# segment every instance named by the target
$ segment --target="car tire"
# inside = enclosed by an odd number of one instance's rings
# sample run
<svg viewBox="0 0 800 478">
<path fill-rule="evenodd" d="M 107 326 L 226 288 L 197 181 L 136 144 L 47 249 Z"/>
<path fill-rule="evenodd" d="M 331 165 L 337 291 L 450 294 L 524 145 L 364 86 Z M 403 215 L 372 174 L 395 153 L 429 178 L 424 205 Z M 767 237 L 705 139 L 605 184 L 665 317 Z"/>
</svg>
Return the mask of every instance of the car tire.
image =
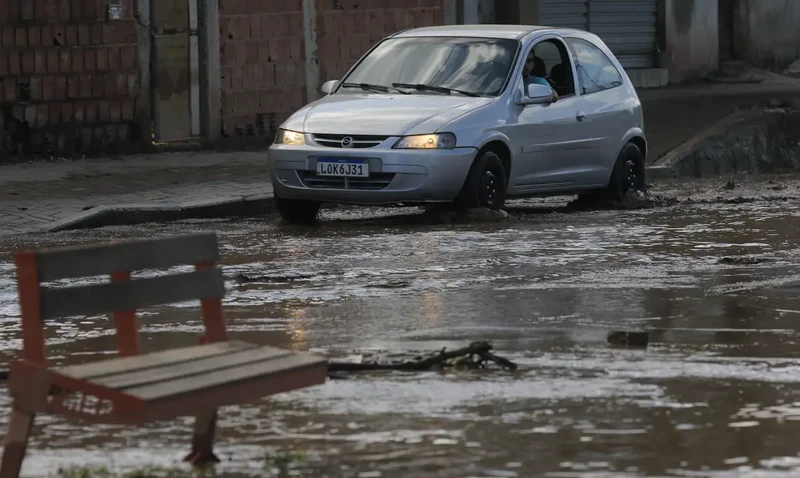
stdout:
<svg viewBox="0 0 800 478">
<path fill-rule="evenodd" d="M 629 192 L 638 191 L 646 192 L 645 171 L 645 158 L 638 146 L 632 143 L 627 143 L 618 156 L 608 185 L 605 189 L 579 195 L 579 202 L 612 202 L 619 203 L 624 201 Z"/>
<path fill-rule="evenodd" d="M 318 201 L 291 199 L 281 198 L 276 195 L 274 199 L 276 208 L 283 219 L 291 223 L 305 224 L 315 222 L 322 204 Z"/>
<path fill-rule="evenodd" d="M 464 185 L 455 203 L 459 208 L 476 208 L 503 209 L 505 202 L 505 195 L 507 186 L 506 171 L 499 156 L 490 150 L 481 154 L 473 163 Z"/>
</svg>

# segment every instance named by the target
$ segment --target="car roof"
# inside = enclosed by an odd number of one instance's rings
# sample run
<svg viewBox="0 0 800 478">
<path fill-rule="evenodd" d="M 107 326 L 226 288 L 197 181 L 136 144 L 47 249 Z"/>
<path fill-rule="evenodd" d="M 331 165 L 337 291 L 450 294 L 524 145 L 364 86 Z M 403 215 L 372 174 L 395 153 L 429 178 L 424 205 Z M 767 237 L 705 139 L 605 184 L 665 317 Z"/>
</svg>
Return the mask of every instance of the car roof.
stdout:
<svg viewBox="0 0 800 478">
<path fill-rule="evenodd" d="M 476 25 L 455 25 L 424 27 L 411 29 L 399 32 L 393 37 L 415 37 L 430 36 L 453 37 L 468 37 L 491 38 L 514 39 L 518 40 L 531 33 L 540 31 L 551 30 L 565 30 L 562 28 L 556 28 L 547 26 L 533 25 L 510 25 L 488 24 L 478 24 Z"/>
</svg>

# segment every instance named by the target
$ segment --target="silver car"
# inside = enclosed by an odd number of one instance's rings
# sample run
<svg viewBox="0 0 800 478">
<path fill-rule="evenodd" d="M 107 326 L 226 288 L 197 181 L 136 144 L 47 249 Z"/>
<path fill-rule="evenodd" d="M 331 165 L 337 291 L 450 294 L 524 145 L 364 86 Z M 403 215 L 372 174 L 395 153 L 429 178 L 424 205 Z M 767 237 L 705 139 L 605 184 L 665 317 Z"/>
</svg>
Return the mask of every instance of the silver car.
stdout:
<svg viewBox="0 0 800 478">
<path fill-rule="evenodd" d="M 322 202 L 367 205 L 443 203 L 466 207 L 502 208 L 506 198 L 574 194 L 595 198 L 621 199 L 627 192 L 645 189 L 644 171 L 647 150 L 641 103 L 623 68 L 603 41 L 595 35 L 581 30 L 532 26 L 498 25 L 460 25 L 411 29 L 392 35 L 372 47 L 340 80 L 327 81 L 320 89 L 326 96 L 301 108 L 282 124 L 269 151 L 270 171 L 277 207 L 282 217 L 293 222 L 315 221 Z"/>
</svg>

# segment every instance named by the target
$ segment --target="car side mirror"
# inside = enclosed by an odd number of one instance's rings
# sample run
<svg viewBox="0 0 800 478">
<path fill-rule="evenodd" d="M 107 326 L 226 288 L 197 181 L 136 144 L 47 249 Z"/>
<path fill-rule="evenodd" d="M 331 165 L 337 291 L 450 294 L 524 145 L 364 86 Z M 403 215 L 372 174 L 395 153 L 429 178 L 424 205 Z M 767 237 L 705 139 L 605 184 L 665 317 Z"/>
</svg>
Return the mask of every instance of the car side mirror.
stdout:
<svg viewBox="0 0 800 478">
<path fill-rule="evenodd" d="M 331 93 L 336 87 L 338 82 L 338 80 L 331 80 L 322 84 L 320 91 L 322 94 L 327 95 Z"/>
<path fill-rule="evenodd" d="M 532 84 L 527 86 L 527 95 L 523 94 L 522 90 L 518 90 L 517 99 L 516 103 L 522 105 L 539 104 L 548 104 L 552 103 L 552 91 L 549 87 L 539 84 Z"/>
</svg>

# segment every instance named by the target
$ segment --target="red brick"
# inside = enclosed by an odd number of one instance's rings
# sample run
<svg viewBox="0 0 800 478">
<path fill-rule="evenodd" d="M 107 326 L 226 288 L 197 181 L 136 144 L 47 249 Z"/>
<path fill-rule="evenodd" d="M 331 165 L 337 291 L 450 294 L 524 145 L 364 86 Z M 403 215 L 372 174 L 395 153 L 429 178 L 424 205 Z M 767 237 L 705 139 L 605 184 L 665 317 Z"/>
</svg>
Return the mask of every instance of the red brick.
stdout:
<svg viewBox="0 0 800 478">
<path fill-rule="evenodd" d="M 98 104 L 94 101 L 90 101 L 85 104 L 85 109 L 84 116 L 86 124 L 92 125 L 97 123 L 98 113 Z"/>
<path fill-rule="evenodd" d="M 63 100 L 67 99 L 67 85 L 66 81 L 67 77 L 62 75 L 60 75 L 55 77 L 55 96 L 57 100 Z"/>
<path fill-rule="evenodd" d="M 242 74 L 241 67 L 233 67 L 231 70 L 231 90 L 238 90 L 242 89 Z"/>
<path fill-rule="evenodd" d="M 10 52 L 6 53 L 6 52 L 0 49 L 0 77 L 6 77 L 9 73 L 9 65 L 11 61 L 11 57 L 14 55 Z"/>
<path fill-rule="evenodd" d="M 248 51 L 248 46 L 247 42 L 235 42 L 234 45 L 235 52 L 234 57 L 235 58 L 234 65 L 243 65 L 247 63 Z"/>
<path fill-rule="evenodd" d="M 99 18 L 98 0 L 73 0 L 73 1 L 82 3 L 82 13 L 84 18 L 93 20 Z"/>
<path fill-rule="evenodd" d="M 12 78 L 6 78 L 3 82 L 4 86 L 5 96 L 5 101 L 10 103 L 17 101 L 17 86 L 16 81 Z"/>
<path fill-rule="evenodd" d="M 102 45 L 104 41 L 104 27 L 103 23 L 95 22 L 90 25 L 90 41 L 92 45 Z"/>
<path fill-rule="evenodd" d="M 123 22 L 120 22 L 119 27 L 121 34 L 120 38 L 122 43 L 138 43 L 137 25 L 135 20 L 128 20 Z"/>
<path fill-rule="evenodd" d="M 121 119 L 124 121 L 132 121 L 135 117 L 135 101 L 130 98 L 126 98 L 121 101 Z"/>
<path fill-rule="evenodd" d="M 60 123 L 62 114 L 61 111 L 61 104 L 50 104 L 49 107 L 49 114 L 48 123 L 52 125 L 56 125 Z"/>
<path fill-rule="evenodd" d="M 103 47 L 95 50 L 96 54 L 96 66 L 98 71 L 109 71 L 109 48 Z"/>
<path fill-rule="evenodd" d="M 30 92 L 30 96 L 31 100 L 36 101 L 41 101 L 43 98 L 43 94 L 42 77 L 31 77 L 28 84 Z"/>
<path fill-rule="evenodd" d="M 270 43 L 267 41 L 261 41 L 256 44 L 258 49 L 257 56 L 257 61 L 260 63 L 265 63 L 269 62 L 271 57 L 270 52 Z"/>
<path fill-rule="evenodd" d="M 15 45 L 18 47 L 23 47 L 27 46 L 27 32 L 26 28 L 22 27 L 17 27 L 15 30 Z"/>
<path fill-rule="evenodd" d="M 242 87 L 246 90 L 252 89 L 254 85 L 254 81 L 253 64 L 247 64 L 242 67 Z"/>
<path fill-rule="evenodd" d="M 264 66 L 265 73 L 265 83 L 267 87 L 274 87 L 276 84 L 276 65 L 273 63 L 269 64 Z"/>
<path fill-rule="evenodd" d="M 58 49 L 59 65 L 59 72 L 64 73 L 69 73 L 71 70 L 71 52 L 67 49 Z"/>
<path fill-rule="evenodd" d="M 0 39 L 3 48 L 11 48 L 15 46 L 15 29 L 10 27 L 4 27 L 0 29 Z"/>
<path fill-rule="evenodd" d="M 110 121 L 114 123 L 118 123 L 121 121 L 122 113 L 122 107 L 120 102 L 116 100 L 110 102 Z"/>
<path fill-rule="evenodd" d="M 86 119 L 86 104 L 82 102 L 74 102 L 73 105 L 73 118 L 76 123 L 84 123 Z"/>
<path fill-rule="evenodd" d="M 84 70 L 91 72 L 96 71 L 97 67 L 97 53 L 95 49 L 84 49 Z"/>
<path fill-rule="evenodd" d="M 235 46 L 237 45 L 233 42 L 224 42 L 221 46 L 220 58 L 220 62 L 221 66 L 228 66 L 236 64 L 236 51 Z"/>
<path fill-rule="evenodd" d="M 117 73 L 109 73 L 103 76 L 104 84 L 104 88 L 105 96 L 112 96 L 116 95 L 117 89 Z"/>
<path fill-rule="evenodd" d="M 28 46 L 40 46 L 42 43 L 41 27 L 34 25 L 30 25 L 27 29 L 27 42 Z"/>
<path fill-rule="evenodd" d="M 80 73 L 85 70 L 84 65 L 84 52 L 78 49 L 73 49 L 70 51 L 71 61 L 71 71 L 76 73 Z"/>
<path fill-rule="evenodd" d="M 251 15 L 245 18 L 249 19 L 250 25 L 250 37 L 254 39 L 263 39 L 262 27 L 262 23 L 261 19 L 259 15 Z"/>
<path fill-rule="evenodd" d="M 91 41 L 90 40 L 90 26 L 87 24 L 78 24 L 78 45 L 89 45 Z"/>
<path fill-rule="evenodd" d="M 98 120 L 102 123 L 106 123 L 110 121 L 110 101 L 103 100 L 98 102 Z"/>
<path fill-rule="evenodd" d="M 70 76 L 66 78 L 67 88 L 67 94 L 68 98 L 76 99 L 80 97 L 80 84 L 79 77 L 75 76 Z"/>
<path fill-rule="evenodd" d="M 261 51 L 259 47 L 259 42 L 253 41 L 247 41 L 246 44 L 247 51 L 246 52 L 246 57 L 245 61 L 240 63 L 242 65 L 249 63 L 256 63 L 260 61 L 261 55 Z"/>
<path fill-rule="evenodd" d="M 36 107 L 37 120 L 36 122 L 37 126 L 42 127 L 47 125 L 49 117 L 49 106 L 46 104 L 41 104 Z"/>
<path fill-rule="evenodd" d="M 80 98 L 91 98 L 92 94 L 92 75 L 86 74 L 80 76 Z"/>
<path fill-rule="evenodd" d="M 95 73 L 92 77 L 92 98 L 102 98 L 106 96 L 105 87 L 105 78 L 103 74 Z"/>
<path fill-rule="evenodd" d="M 118 96 L 128 96 L 128 75 L 124 73 L 116 73 L 116 80 L 115 91 Z"/>
<path fill-rule="evenodd" d="M 24 20 L 33 20 L 35 17 L 35 13 L 34 4 L 32 0 L 21 0 L 20 10 L 21 18 Z"/>
<path fill-rule="evenodd" d="M 69 20 L 71 16 L 71 8 L 70 8 L 72 0 L 57 0 L 57 16 L 60 20 L 65 21 Z"/>
<path fill-rule="evenodd" d="M 61 122 L 65 124 L 73 123 L 74 119 L 74 104 L 70 102 L 66 102 L 61 105 Z"/>
<path fill-rule="evenodd" d="M 22 74 L 33 74 L 35 71 L 35 56 L 33 51 L 28 50 L 22 52 L 22 56 L 21 60 L 22 66 Z"/>
<path fill-rule="evenodd" d="M 119 70 L 121 67 L 120 51 L 120 47 L 110 47 L 106 50 L 108 50 L 108 66 L 110 70 L 115 71 Z"/>
<path fill-rule="evenodd" d="M 55 99 L 55 82 L 54 77 L 50 76 L 46 76 L 42 78 L 42 99 L 45 101 L 49 101 Z"/>
<path fill-rule="evenodd" d="M 56 26 L 54 31 L 55 37 L 61 45 L 66 46 L 74 46 L 79 44 L 78 33 L 78 25 L 74 24 L 69 24 L 65 26 Z"/>
<path fill-rule="evenodd" d="M 58 73 L 60 69 L 60 59 L 58 50 L 53 49 L 49 49 L 46 54 L 46 71 L 49 73 Z"/>
<path fill-rule="evenodd" d="M 221 84 L 220 88 L 224 91 L 227 91 L 231 89 L 231 68 L 227 67 L 228 66 L 224 66 L 220 68 L 220 76 Z"/>
<path fill-rule="evenodd" d="M 121 46 L 120 49 L 120 69 L 126 71 L 133 70 L 135 66 L 138 59 L 137 54 L 138 52 L 136 46 Z"/>
</svg>

